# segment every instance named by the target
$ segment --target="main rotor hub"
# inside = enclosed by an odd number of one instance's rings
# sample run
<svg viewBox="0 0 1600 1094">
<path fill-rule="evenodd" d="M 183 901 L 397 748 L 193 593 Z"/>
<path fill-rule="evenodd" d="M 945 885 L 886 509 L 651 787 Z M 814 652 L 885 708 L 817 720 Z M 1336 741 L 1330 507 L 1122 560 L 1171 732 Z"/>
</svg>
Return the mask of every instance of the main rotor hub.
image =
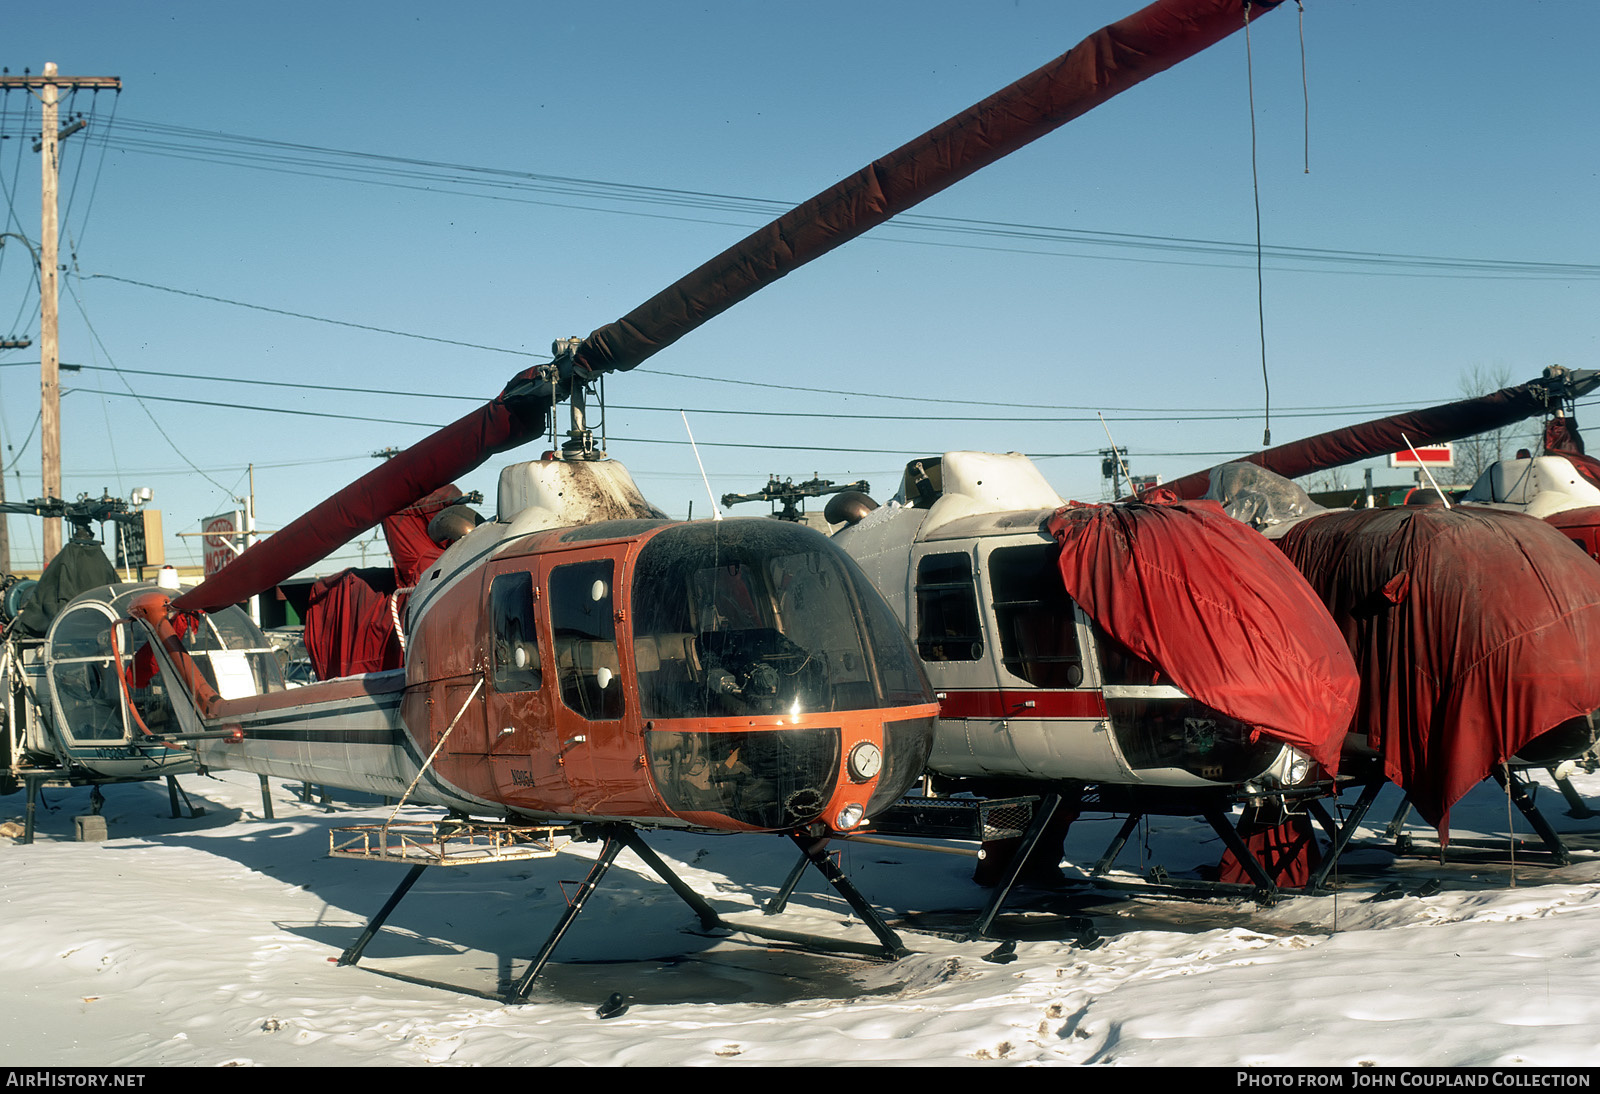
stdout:
<svg viewBox="0 0 1600 1094">
<path fill-rule="evenodd" d="M 595 382 L 580 373 L 574 360 L 582 339 L 573 337 L 554 341 L 552 348 L 554 359 L 551 366 L 567 379 L 565 399 L 569 402 L 570 428 L 560 446 L 562 458 L 570 460 L 598 460 L 606 458 L 604 447 L 604 413 L 603 378 L 596 397 L 600 413 L 602 440 L 598 447 L 595 442 L 594 433 L 587 423 L 587 401 Z M 553 386 L 553 405 L 562 398 L 560 386 Z M 555 413 L 552 405 L 551 427 L 553 433 L 555 426 Z"/>
</svg>

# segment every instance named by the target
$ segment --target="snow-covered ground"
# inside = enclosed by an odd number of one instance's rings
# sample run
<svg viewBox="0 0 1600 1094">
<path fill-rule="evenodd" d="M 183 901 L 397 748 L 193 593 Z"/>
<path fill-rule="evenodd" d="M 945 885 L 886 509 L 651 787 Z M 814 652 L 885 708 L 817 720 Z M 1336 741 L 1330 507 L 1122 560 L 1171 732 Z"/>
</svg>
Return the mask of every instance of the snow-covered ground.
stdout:
<svg viewBox="0 0 1600 1094">
<path fill-rule="evenodd" d="M 339 805 L 329 814 L 273 783 L 275 820 L 263 820 L 255 776 L 186 777 L 203 818 L 172 820 L 163 784 L 120 786 L 107 791 L 108 842 L 73 843 L 73 816 L 88 811 L 88 791 L 49 791 L 34 845 L 0 839 L 1 1065 L 830 1064 L 1409 1065 L 1582 1066 L 1600 1063 L 1600 983 L 1589 963 L 1600 959 L 1600 820 L 1571 820 L 1553 788 L 1538 799 L 1577 849 L 1573 866 L 1470 866 L 1411 860 L 1380 876 L 1369 869 L 1389 857 L 1373 850 L 1350 855 L 1338 896 L 1290 898 L 1269 909 L 1245 902 L 1027 894 L 1032 906 L 1093 916 L 1104 946 L 1075 948 L 1071 931 L 1038 914 L 1003 921 L 1024 936 L 1011 964 L 984 961 L 996 946 L 905 932 L 914 955 L 892 966 L 772 950 L 747 936 L 702 937 L 692 913 L 627 851 L 561 947 L 529 1004 L 509 1007 L 490 997 L 541 942 L 598 847 L 578 844 L 556 858 L 427 873 L 356 968 L 333 963 L 401 878 L 399 867 L 327 858 L 329 828 L 381 821 L 379 807 Z M 650 842 L 727 916 L 753 916 L 793 862 L 792 846 L 778 838 L 652 834 Z M 895 915 L 953 921 L 983 901 L 963 857 L 850 845 L 842 863 L 871 899 Z M 1161 821 L 1121 861 L 1183 872 L 1218 858 L 1218 843 L 1193 822 Z M 866 939 L 841 900 L 809 879 L 781 926 Z M 1455 810 L 1457 839 L 1506 832 L 1505 798 L 1487 783 Z M 1090 863 L 1115 828 L 1093 816 L 1074 826 L 1070 857 Z M 602 1020 L 595 1009 L 615 991 L 632 998 L 624 1014 Z M 0 819 L 21 819 L 21 794 L 0 799 Z M 1406 895 L 1373 902 L 1375 891 L 1398 879 Z M 1578 776 L 1579 789 L 1600 796 L 1600 776 Z M 1437 896 L 1416 895 L 1431 876 L 1447 881 Z M 1372 815 L 1386 821 L 1395 806 L 1389 790 Z"/>
</svg>

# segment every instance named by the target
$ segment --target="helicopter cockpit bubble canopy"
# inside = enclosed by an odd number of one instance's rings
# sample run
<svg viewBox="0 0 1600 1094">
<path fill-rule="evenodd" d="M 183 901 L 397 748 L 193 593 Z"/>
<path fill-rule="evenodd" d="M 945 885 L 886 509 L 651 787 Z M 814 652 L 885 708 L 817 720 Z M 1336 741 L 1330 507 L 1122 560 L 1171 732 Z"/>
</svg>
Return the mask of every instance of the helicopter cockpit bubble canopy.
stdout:
<svg viewBox="0 0 1600 1094">
<path fill-rule="evenodd" d="M 649 539 L 634 562 L 631 621 L 640 703 L 653 777 L 670 807 L 680 813 L 718 812 L 766 828 L 793 822 L 805 801 L 826 801 L 841 776 L 861 783 L 877 777 L 877 793 L 866 804 L 868 814 L 897 797 L 921 771 L 932 748 L 933 718 L 911 717 L 885 725 L 889 747 L 867 746 L 853 727 L 866 713 L 888 707 L 927 707 L 935 701 L 905 632 L 855 562 L 821 533 L 793 523 L 763 519 L 732 519 L 667 527 Z M 751 778 L 751 769 L 787 771 L 782 780 Z M 776 748 L 787 758 L 783 764 L 761 763 Z M 784 724 L 753 734 L 777 718 Z"/>
<path fill-rule="evenodd" d="M 46 638 L 46 650 L 54 707 L 70 733 L 126 740 L 130 724 L 106 706 L 120 707 L 123 694 L 131 694 L 142 718 L 147 695 L 156 720 L 165 725 L 171 712 L 153 639 L 142 625 L 128 620 L 129 605 L 138 597 L 150 593 L 149 583 L 108 585 L 80 594 L 59 613 Z M 224 698 L 236 698 L 284 690 L 285 686 L 273 647 L 241 608 L 233 606 L 197 618 L 180 628 L 185 649 L 213 688 Z M 115 657 L 127 687 L 126 692 L 109 671 Z M 152 734 L 162 732 L 146 718 L 145 725 Z"/>
<path fill-rule="evenodd" d="M 144 626 L 128 619 L 129 606 L 135 598 L 150 593 L 150 584 L 115 584 L 92 589 L 77 596 L 58 613 L 45 639 L 43 701 L 60 748 L 101 775 L 123 777 L 192 769 L 193 755 L 157 743 L 168 735 L 201 731 L 185 703 L 173 704 L 163 658 Z M 232 606 L 183 626 L 183 643 L 205 678 L 221 696 L 237 697 L 281 690 L 285 687 L 273 649 L 242 609 Z"/>
</svg>

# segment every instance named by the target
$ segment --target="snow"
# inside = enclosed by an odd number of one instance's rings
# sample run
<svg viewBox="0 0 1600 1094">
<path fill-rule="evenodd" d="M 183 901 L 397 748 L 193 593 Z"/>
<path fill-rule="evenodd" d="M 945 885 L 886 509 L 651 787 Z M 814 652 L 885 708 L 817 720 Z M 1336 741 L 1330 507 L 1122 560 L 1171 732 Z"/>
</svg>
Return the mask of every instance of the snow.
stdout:
<svg viewBox="0 0 1600 1094">
<path fill-rule="evenodd" d="M 182 780 L 203 817 L 171 819 L 161 783 L 107 789 L 108 841 L 73 842 L 73 816 L 88 811 L 88 790 L 48 790 L 35 844 L 0 840 L 0 950 L 5 956 L 0 1065 L 156 1066 L 639 1065 L 1064 1064 L 1246 1066 L 1592 1066 L 1599 1062 L 1600 986 L 1587 964 L 1600 955 L 1600 820 L 1574 820 L 1548 785 L 1538 801 L 1575 850 L 1573 865 L 1553 868 L 1523 849 L 1506 865 L 1506 802 L 1493 783 L 1478 787 L 1455 811 L 1455 840 L 1499 840 L 1498 864 L 1401 859 L 1371 847 L 1348 855 L 1334 896 L 1288 898 L 1267 909 L 1252 902 L 1029 890 L 998 926 L 1020 937 L 1011 963 L 985 961 L 998 945 L 902 931 L 912 955 L 892 965 L 777 949 L 745 935 L 703 936 L 691 911 L 625 851 L 523 1006 L 491 997 L 539 945 L 599 847 L 575 843 L 556 858 L 427 871 L 355 968 L 334 964 L 403 875 L 398 866 L 328 858 L 330 828 L 380 822 L 388 811 L 370 804 L 302 804 L 295 784 L 272 783 L 274 820 L 264 820 L 255 776 L 222 773 Z M 857 844 L 844 847 L 842 866 L 891 917 L 968 924 L 986 894 L 970 882 L 970 858 Z M 793 845 L 774 837 L 649 833 L 648 842 L 726 917 L 753 919 L 794 861 Z M 1160 819 L 1118 865 L 1162 864 L 1176 875 L 1218 859 L 1217 840 L 1194 820 Z M 775 926 L 867 941 L 842 900 L 809 878 Z M 1073 828 L 1068 862 L 1093 862 L 1116 823 L 1092 814 Z M 1090 916 L 1105 944 L 1084 949 L 1054 910 Z M 630 997 L 627 1011 L 603 1020 L 595 1011 L 615 991 Z M 23 795 L 0 798 L 0 819 L 21 819 Z M 1381 825 L 1397 804 L 1391 787 L 1371 814 Z M 1600 776 L 1578 775 L 1579 790 L 1600 794 Z M 1370 899 L 1392 881 L 1403 887 L 1398 899 Z M 1434 876 L 1446 883 L 1436 896 L 1416 892 Z"/>
</svg>

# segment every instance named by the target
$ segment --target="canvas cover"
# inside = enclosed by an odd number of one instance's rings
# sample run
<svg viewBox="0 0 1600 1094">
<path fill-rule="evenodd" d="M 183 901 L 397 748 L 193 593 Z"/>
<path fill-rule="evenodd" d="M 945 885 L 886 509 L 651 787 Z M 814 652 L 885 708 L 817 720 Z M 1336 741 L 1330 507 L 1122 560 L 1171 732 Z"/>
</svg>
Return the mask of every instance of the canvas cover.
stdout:
<svg viewBox="0 0 1600 1094">
<path fill-rule="evenodd" d="M 15 625 L 22 634 L 44 638 L 56 616 L 67 603 L 84 591 L 118 582 L 122 579 L 101 549 L 99 542 L 69 539 L 48 565 L 18 614 Z"/>
<path fill-rule="evenodd" d="M 433 517 L 462 498 L 462 491 L 452 483 L 428 494 L 419 500 L 383 519 L 382 527 L 395 570 L 398 588 L 412 588 L 428 568 L 443 552 L 444 548 L 428 536 L 428 525 Z"/>
<path fill-rule="evenodd" d="M 1203 704 L 1301 750 L 1331 773 L 1337 772 L 1341 745 L 1354 710 L 1359 681 L 1348 647 L 1312 588 L 1268 540 L 1230 517 L 1214 502 L 1066 506 L 1051 517 L 1047 526 L 1063 547 L 1059 564 L 1068 594 L 1110 635 L 1140 657 L 1161 669 L 1174 685 Z"/>
<path fill-rule="evenodd" d="M 1413 445 L 1435 444 L 1475 435 L 1541 415 L 1556 401 L 1545 382 L 1534 381 L 1487 395 L 1342 428 L 1241 457 L 1236 461 L 1258 465 L 1285 477 L 1292 478 L 1404 450 L 1408 441 Z M 1207 493 L 1214 467 L 1163 484 L 1161 488 L 1180 498 L 1199 498 Z"/>
<path fill-rule="evenodd" d="M 404 654 L 395 630 L 390 604 L 393 594 L 380 593 L 352 568 L 313 583 L 305 617 L 304 642 L 314 670 L 322 681 L 343 676 L 404 667 Z"/>
<path fill-rule="evenodd" d="M 1277 543 L 1322 597 L 1348 643 L 1362 678 L 1355 727 L 1382 757 L 1386 776 L 1408 792 L 1417 812 L 1447 835 L 1449 809 L 1465 792 L 1536 737 L 1569 719 L 1600 708 L 1600 674 L 1594 671 L 1591 654 L 1600 647 L 1600 568 L 1547 523 L 1517 513 L 1473 507 L 1405 508 L 1337 512 L 1309 519 L 1291 528 Z"/>
</svg>

